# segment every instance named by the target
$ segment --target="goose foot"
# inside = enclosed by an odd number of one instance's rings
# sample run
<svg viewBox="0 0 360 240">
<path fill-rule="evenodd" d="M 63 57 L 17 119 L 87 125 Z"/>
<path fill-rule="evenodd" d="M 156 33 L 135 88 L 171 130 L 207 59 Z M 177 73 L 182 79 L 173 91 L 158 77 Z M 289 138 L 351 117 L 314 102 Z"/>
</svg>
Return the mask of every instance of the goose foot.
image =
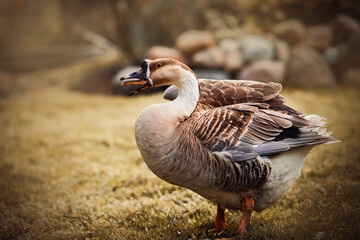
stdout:
<svg viewBox="0 0 360 240">
<path fill-rule="evenodd" d="M 218 204 L 217 207 L 217 214 L 216 216 L 214 228 L 209 230 L 208 233 L 212 235 L 220 235 L 222 233 L 226 226 L 225 217 L 224 209 Z"/>
<path fill-rule="evenodd" d="M 242 238 L 246 237 L 248 234 L 249 227 L 251 215 L 253 211 L 254 207 L 254 201 L 253 197 L 245 197 L 242 204 L 242 209 L 243 215 L 241 220 L 240 225 L 237 231 L 236 230 L 236 235 L 237 237 Z"/>
<path fill-rule="evenodd" d="M 215 240 L 230 240 L 241 239 L 245 238 L 248 234 L 249 227 L 251 215 L 254 208 L 254 201 L 253 197 L 245 197 L 242 204 L 242 209 L 243 215 L 240 222 L 240 225 L 236 232 L 236 236 L 231 238 L 221 238 Z"/>
<path fill-rule="evenodd" d="M 236 232 L 236 236 L 231 238 L 219 238 L 215 240 L 230 240 L 241 239 L 245 238 L 248 234 L 250 221 L 251 215 L 253 211 L 254 207 L 254 201 L 253 197 L 245 197 L 242 204 L 242 209 L 243 215 L 240 222 L 240 225 Z M 218 212 L 215 223 L 215 230 L 217 227 L 218 218 L 219 214 L 221 216 L 219 213 L 219 208 L 221 213 L 221 210 L 223 215 L 224 211 L 218 204 Z M 222 217 L 223 221 L 224 224 L 222 229 L 221 230 L 225 228 L 225 219 L 226 218 Z"/>
</svg>

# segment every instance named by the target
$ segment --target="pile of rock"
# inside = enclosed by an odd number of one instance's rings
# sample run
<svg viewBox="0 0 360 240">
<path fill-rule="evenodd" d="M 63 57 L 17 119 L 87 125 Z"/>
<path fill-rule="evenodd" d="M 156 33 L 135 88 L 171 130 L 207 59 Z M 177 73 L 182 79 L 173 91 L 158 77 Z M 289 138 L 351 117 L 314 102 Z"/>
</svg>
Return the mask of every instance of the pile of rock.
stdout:
<svg viewBox="0 0 360 240">
<path fill-rule="evenodd" d="M 349 82 L 349 77 L 353 83 L 360 84 L 360 78 L 356 79 L 352 77 L 354 71 L 359 71 L 360 65 L 360 26 L 358 21 L 346 15 L 339 14 L 334 20 L 332 24 L 311 26 L 306 29 L 302 23 L 296 20 L 288 20 L 274 25 L 270 32 L 276 37 L 286 42 L 291 50 L 290 58 L 287 64 L 287 76 L 286 80 L 293 85 L 302 86 L 322 86 L 327 87 L 335 85 L 338 82 Z"/>
<path fill-rule="evenodd" d="M 226 38 L 221 40 L 216 43 L 215 37 L 211 32 L 205 31 L 190 30 L 179 35 L 175 44 L 176 48 L 165 47 L 161 46 L 153 46 L 148 50 L 147 58 L 152 59 L 163 57 L 171 57 L 179 60 L 187 64 L 194 69 L 196 73 L 202 77 L 214 78 L 212 74 L 225 78 L 250 79 L 262 81 L 269 81 L 282 82 L 285 74 L 285 66 L 283 62 L 279 61 L 275 61 L 275 56 L 279 55 L 284 58 L 288 58 L 288 49 L 282 49 L 280 54 L 276 54 L 276 49 L 272 41 L 262 36 L 252 35 L 245 35 L 234 39 Z M 200 69 L 206 69 L 211 71 L 200 71 Z M 274 69 L 279 72 L 273 73 Z"/>
<path fill-rule="evenodd" d="M 254 35 L 243 32 L 237 36 L 220 39 L 209 31 L 189 30 L 179 35 L 175 42 L 175 47 L 155 46 L 149 48 L 146 58 L 153 59 L 167 57 L 178 59 L 191 67 L 200 78 L 255 80 L 265 82 L 278 82 L 303 87 L 332 87 L 338 82 L 350 82 L 360 84 L 360 27 L 358 21 L 346 15 L 338 15 L 331 24 L 305 27 L 299 20 L 288 20 L 275 24 L 267 33 L 260 35 Z"/>
</svg>

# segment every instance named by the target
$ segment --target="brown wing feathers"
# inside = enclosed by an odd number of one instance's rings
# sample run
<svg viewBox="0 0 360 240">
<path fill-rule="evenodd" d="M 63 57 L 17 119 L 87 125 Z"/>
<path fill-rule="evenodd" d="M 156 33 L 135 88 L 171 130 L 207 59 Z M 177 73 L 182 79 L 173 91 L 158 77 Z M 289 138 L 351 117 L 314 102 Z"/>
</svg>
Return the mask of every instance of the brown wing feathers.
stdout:
<svg viewBox="0 0 360 240">
<path fill-rule="evenodd" d="M 225 179 L 219 179 L 218 185 L 221 189 L 234 190 L 240 190 L 257 189 L 265 183 L 271 172 L 271 162 L 261 157 L 278 153 L 289 149 L 291 145 L 296 147 L 299 141 L 290 141 L 286 143 L 281 140 L 300 135 L 299 127 L 307 126 L 308 122 L 297 112 L 287 107 L 282 108 L 285 99 L 279 95 L 282 85 L 273 83 L 267 84 L 248 81 L 224 81 L 200 80 L 200 96 L 198 105 L 194 112 L 187 120 L 192 131 L 202 145 L 212 151 L 215 159 L 220 163 L 215 166 L 227 166 L 226 171 L 233 172 Z M 223 159 L 217 152 L 225 152 L 231 155 L 232 164 Z"/>
<path fill-rule="evenodd" d="M 305 126 L 308 122 L 300 116 L 293 116 L 265 108 L 267 104 L 254 104 L 248 103 L 246 104 L 236 104 L 218 108 L 208 109 L 199 107 L 198 109 L 206 109 L 193 112 L 195 113 L 188 119 L 193 132 L 205 147 L 213 151 L 221 151 L 238 146 L 243 142 L 249 144 L 257 145 L 274 140 L 280 140 L 290 136 L 295 138 L 300 132 L 297 126 Z"/>
<path fill-rule="evenodd" d="M 212 107 L 218 107 L 235 104 L 252 102 L 253 103 L 268 103 L 272 109 L 273 108 L 282 106 L 284 102 L 284 98 L 279 93 L 282 88 L 281 84 L 275 83 L 263 83 L 251 81 L 235 80 L 224 80 L 222 81 L 206 79 L 199 79 L 199 84 L 200 94 L 199 103 Z M 175 86 L 170 86 L 164 93 L 163 98 L 170 100 L 174 100 L 177 95 L 177 90 Z"/>
<path fill-rule="evenodd" d="M 221 151 L 233 147 L 240 144 L 240 138 L 250 121 L 254 112 L 249 109 L 249 107 L 245 108 L 241 111 L 234 109 L 230 107 L 225 107 L 212 109 L 205 111 L 196 112 L 188 119 L 191 127 L 194 133 L 202 143 L 206 147 L 213 151 Z"/>
<path fill-rule="evenodd" d="M 315 130 L 314 125 L 305 119 L 302 114 L 284 105 L 284 98 L 280 95 L 281 85 L 276 83 L 261 83 L 250 81 L 234 81 L 228 80 L 220 81 L 199 79 L 200 95 L 197 107 L 187 121 L 191 130 L 199 141 L 199 145 L 206 147 L 217 163 L 218 168 L 225 166 L 223 170 L 227 172 L 225 179 L 219 179 L 218 185 L 221 189 L 236 190 L 257 189 L 266 182 L 271 172 L 271 162 L 266 156 L 280 153 L 294 147 L 329 142 L 330 137 L 321 135 Z"/>
<path fill-rule="evenodd" d="M 278 94 L 281 90 L 281 85 L 276 83 L 268 83 L 268 84 L 249 81 L 227 80 L 222 81 L 203 79 L 199 79 L 200 92 L 200 96 L 199 103 L 205 104 L 213 107 L 217 107 L 234 104 L 252 102 L 256 103 L 266 102 L 268 101 L 273 104 L 277 106 L 283 104 L 283 98 Z"/>
</svg>

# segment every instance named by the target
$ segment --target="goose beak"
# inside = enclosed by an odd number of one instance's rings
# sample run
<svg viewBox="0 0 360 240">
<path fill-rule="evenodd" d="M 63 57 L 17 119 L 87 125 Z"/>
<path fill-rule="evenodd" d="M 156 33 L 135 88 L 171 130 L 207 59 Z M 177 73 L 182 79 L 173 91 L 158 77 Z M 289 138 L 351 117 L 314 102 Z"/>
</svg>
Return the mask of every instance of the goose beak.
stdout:
<svg viewBox="0 0 360 240">
<path fill-rule="evenodd" d="M 146 73 L 141 69 L 137 71 L 129 74 L 125 76 L 121 77 L 120 81 L 121 85 L 138 85 L 139 87 L 135 89 L 128 94 L 130 96 L 138 93 L 139 92 L 144 90 L 152 86 L 152 81 L 146 77 Z"/>
</svg>

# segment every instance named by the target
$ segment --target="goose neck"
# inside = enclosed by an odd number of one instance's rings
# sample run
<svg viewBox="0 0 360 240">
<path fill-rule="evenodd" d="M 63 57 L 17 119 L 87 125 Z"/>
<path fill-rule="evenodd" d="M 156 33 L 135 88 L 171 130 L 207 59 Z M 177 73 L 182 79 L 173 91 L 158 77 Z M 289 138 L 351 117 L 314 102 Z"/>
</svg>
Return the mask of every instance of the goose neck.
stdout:
<svg viewBox="0 0 360 240">
<path fill-rule="evenodd" d="M 178 113 L 184 115 L 181 117 L 187 117 L 191 115 L 191 114 L 194 110 L 195 109 L 199 99 L 199 90 L 198 81 L 195 75 L 192 73 L 188 71 L 183 71 L 181 78 L 175 83 L 176 88 L 177 86 L 178 91 L 178 95 L 176 99 L 172 102 Z"/>
</svg>

